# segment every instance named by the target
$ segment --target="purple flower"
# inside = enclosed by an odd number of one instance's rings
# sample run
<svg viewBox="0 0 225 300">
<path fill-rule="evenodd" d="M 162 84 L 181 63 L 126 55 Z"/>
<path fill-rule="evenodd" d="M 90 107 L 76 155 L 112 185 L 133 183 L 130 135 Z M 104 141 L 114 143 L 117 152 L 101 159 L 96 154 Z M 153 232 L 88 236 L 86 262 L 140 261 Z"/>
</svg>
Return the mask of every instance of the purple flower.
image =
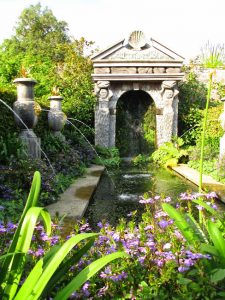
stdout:
<svg viewBox="0 0 225 300">
<path fill-rule="evenodd" d="M 167 216 L 169 215 L 165 212 L 161 210 L 159 212 L 158 210 L 154 216 L 156 218 L 158 218 Z"/>
<path fill-rule="evenodd" d="M 42 232 L 40 235 L 41 240 L 43 241 L 47 241 L 51 240 L 51 239 L 46 233 Z"/>
<path fill-rule="evenodd" d="M 103 226 L 102 222 L 98 222 L 97 225 L 99 228 L 103 228 Z"/>
<path fill-rule="evenodd" d="M 181 273 L 186 271 L 190 269 L 188 267 L 180 266 L 179 268 L 178 266 L 178 271 L 181 272 Z"/>
<path fill-rule="evenodd" d="M 154 228 L 154 226 L 152 225 L 148 225 L 143 229 L 147 231 L 148 230 L 153 230 Z"/>
<path fill-rule="evenodd" d="M 59 240 L 59 236 L 55 235 L 51 237 L 51 245 L 53 245 L 57 244 Z"/>
<path fill-rule="evenodd" d="M 169 250 L 171 248 L 171 244 L 170 243 L 166 243 L 163 247 L 163 250 Z"/>
<path fill-rule="evenodd" d="M 138 257 L 138 262 L 139 260 L 140 264 L 144 264 L 146 257 L 147 256 L 140 256 L 142 257 Z"/>
<path fill-rule="evenodd" d="M 130 217 L 134 214 L 131 212 L 126 215 L 129 217 Z"/>
<path fill-rule="evenodd" d="M 204 210 L 204 209 L 205 208 L 200 205 L 196 205 L 196 208 L 201 211 Z"/>
<path fill-rule="evenodd" d="M 87 281 L 83 286 L 82 289 L 83 293 L 87 298 L 90 294 L 89 290 L 88 292 L 89 284 Z"/>
<path fill-rule="evenodd" d="M 157 260 L 156 259 L 156 263 L 158 267 L 162 267 L 164 265 L 164 261 L 161 259 Z"/>
<path fill-rule="evenodd" d="M 38 257 L 43 255 L 44 254 L 44 250 L 42 248 L 38 248 L 38 250 L 34 252 L 33 253 L 34 256 Z"/>
<path fill-rule="evenodd" d="M 163 199 L 163 202 L 171 202 L 171 197 L 165 197 L 167 198 Z"/>
<path fill-rule="evenodd" d="M 163 229 L 166 228 L 169 224 L 166 220 L 163 219 L 159 221 L 158 224 L 162 230 Z"/>
<path fill-rule="evenodd" d="M 209 199 L 218 198 L 217 194 L 215 192 L 211 192 L 207 194 L 206 193 L 206 198 Z"/>
<path fill-rule="evenodd" d="M 139 200 L 139 203 L 144 204 L 154 204 L 155 203 L 154 199 L 150 198 L 149 199 L 145 199 L 141 198 L 143 199 Z"/>
<path fill-rule="evenodd" d="M 103 287 L 98 291 L 98 292 L 97 296 L 100 297 L 102 297 L 104 294 L 105 296 L 105 294 L 108 289 L 108 285 Z"/>
<path fill-rule="evenodd" d="M 216 204 L 212 204 L 212 208 L 215 210 L 218 210 L 218 208 Z"/>
<path fill-rule="evenodd" d="M 120 234 L 115 232 L 112 236 L 113 239 L 118 242 L 120 239 Z"/>
<path fill-rule="evenodd" d="M 80 231 L 83 232 L 91 231 L 91 229 L 89 223 L 85 223 L 87 224 L 83 224 L 80 228 Z"/>
<path fill-rule="evenodd" d="M 5 233 L 7 230 L 1 223 L 0 226 L 0 233 Z"/>
<path fill-rule="evenodd" d="M 146 247 L 147 246 L 152 250 L 156 249 L 155 248 L 155 242 L 153 241 L 149 241 L 146 243 Z"/>
</svg>

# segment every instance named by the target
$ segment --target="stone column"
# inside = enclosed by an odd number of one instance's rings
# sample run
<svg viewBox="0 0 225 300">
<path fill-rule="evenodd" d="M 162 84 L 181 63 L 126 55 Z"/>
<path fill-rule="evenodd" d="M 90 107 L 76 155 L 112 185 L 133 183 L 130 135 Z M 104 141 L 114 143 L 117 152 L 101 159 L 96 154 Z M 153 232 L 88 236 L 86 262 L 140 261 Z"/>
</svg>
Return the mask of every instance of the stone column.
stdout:
<svg viewBox="0 0 225 300">
<path fill-rule="evenodd" d="M 18 101 L 14 102 L 13 108 L 18 117 L 15 114 L 15 121 L 17 125 L 21 130 L 20 137 L 27 148 L 28 155 L 33 158 L 41 158 L 40 140 L 33 131 L 33 129 L 36 125 L 38 120 L 38 116 L 41 111 L 41 107 L 34 101 L 34 86 L 37 82 L 33 79 L 29 78 L 18 78 L 13 81 L 17 87 L 17 100 Z"/>
<path fill-rule="evenodd" d="M 162 137 L 160 141 L 160 145 L 166 142 L 168 142 L 172 140 L 172 136 L 176 136 L 177 132 L 177 128 L 178 108 L 178 101 L 177 94 L 178 96 L 178 91 L 176 87 L 176 81 L 163 81 L 161 87 L 161 93 L 163 104 L 163 117 L 161 121 L 162 123 L 163 121 L 162 128 Z"/>
<path fill-rule="evenodd" d="M 61 132 L 61 131 L 65 124 L 67 118 L 65 114 L 62 111 L 62 105 L 61 103 L 63 99 L 63 97 L 58 95 L 54 95 L 54 96 L 49 97 L 50 103 L 50 110 L 48 114 L 48 121 L 49 127 L 53 132 L 53 134 L 59 138 L 64 141 L 66 139 L 65 138 Z"/>
<path fill-rule="evenodd" d="M 98 145 L 104 147 L 110 147 L 110 137 L 111 133 L 110 124 L 110 116 L 109 101 L 113 95 L 112 91 L 109 89 L 110 83 L 109 81 L 98 81 L 95 86 L 95 92 L 98 98 L 98 102 L 95 109 L 95 145 Z"/>
<path fill-rule="evenodd" d="M 224 131 L 224 135 L 220 138 L 220 149 L 219 160 L 221 161 L 225 159 L 225 133 Z M 220 115 L 219 119 L 221 123 L 222 129 L 225 131 L 225 97 L 220 100 L 224 103 L 224 110 L 222 114 Z"/>
</svg>

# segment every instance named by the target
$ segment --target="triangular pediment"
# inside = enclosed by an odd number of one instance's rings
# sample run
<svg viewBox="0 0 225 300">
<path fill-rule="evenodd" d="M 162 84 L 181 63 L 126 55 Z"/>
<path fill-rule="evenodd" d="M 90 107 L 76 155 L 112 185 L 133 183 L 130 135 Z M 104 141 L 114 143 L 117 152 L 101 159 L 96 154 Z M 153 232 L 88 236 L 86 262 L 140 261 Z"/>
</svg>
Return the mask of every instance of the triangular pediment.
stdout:
<svg viewBox="0 0 225 300">
<path fill-rule="evenodd" d="M 130 42 L 124 39 L 123 39 L 104 50 L 94 55 L 92 58 L 93 61 L 99 60 L 116 61 L 144 61 L 148 60 L 161 61 L 172 61 L 176 60 L 183 61 L 184 58 L 160 43 L 153 39 L 147 40 L 141 44 L 137 47 Z"/>
</svg>

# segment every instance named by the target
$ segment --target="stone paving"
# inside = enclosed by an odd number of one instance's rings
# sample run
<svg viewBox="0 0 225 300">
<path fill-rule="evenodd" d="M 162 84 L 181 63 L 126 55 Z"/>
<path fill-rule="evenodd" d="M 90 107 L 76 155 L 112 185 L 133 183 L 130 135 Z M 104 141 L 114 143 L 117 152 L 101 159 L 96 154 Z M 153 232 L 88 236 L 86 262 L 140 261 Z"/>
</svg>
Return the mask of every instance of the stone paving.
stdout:
<svg viewBox="0 0 225 300">
<path fill-rule="evenodd" d="M 92 195 L 100 179 L 100 177 L 105 167 L 101 166 L 94 165 L 87 169 L 87 170 L 83 177 L 76 179 L 74 183 L 62 194 L 60 196 L 58 202 L 51 204 L 46 207 L 49 212 L 54 219 L 56 215 L 60 217 L 62 216 L 66 216 L 66 218 L 78 219 L 83 217 Z"/>
<path fill-rule="evenodd" d="M 212 177 L 207 175 L 203 175 L 202 183 L 204 191 L 215 191 L 219 196 L 221 200 L 221 201 L 225 203 L 225 185 L 216 181 Z M 198 186 L 199 186 L 199 173 L 198 171 L 191 168 L 184 164 L 180 164 L 180 165 L 173 167 L 172 166 L 172 170 L 193 183 Z"/>
</svg>

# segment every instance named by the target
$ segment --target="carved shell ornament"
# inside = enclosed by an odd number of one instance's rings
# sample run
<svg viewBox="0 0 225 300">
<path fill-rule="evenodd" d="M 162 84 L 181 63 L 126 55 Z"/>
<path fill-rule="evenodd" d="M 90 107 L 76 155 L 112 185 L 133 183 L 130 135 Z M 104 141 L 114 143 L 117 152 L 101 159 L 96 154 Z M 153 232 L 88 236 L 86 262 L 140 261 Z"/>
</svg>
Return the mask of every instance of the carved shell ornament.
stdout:
<svg viewBox="0 0 225 300">
<path fill-rule="evenodd" d="M 146 44 L 146 39 L 144 33 L 141 31 L 133 31 L 130 35 L 128 41 L 129 45 L 135 50 L 141 50 L 141 48 L 143 48 Z"/>
</svg>

